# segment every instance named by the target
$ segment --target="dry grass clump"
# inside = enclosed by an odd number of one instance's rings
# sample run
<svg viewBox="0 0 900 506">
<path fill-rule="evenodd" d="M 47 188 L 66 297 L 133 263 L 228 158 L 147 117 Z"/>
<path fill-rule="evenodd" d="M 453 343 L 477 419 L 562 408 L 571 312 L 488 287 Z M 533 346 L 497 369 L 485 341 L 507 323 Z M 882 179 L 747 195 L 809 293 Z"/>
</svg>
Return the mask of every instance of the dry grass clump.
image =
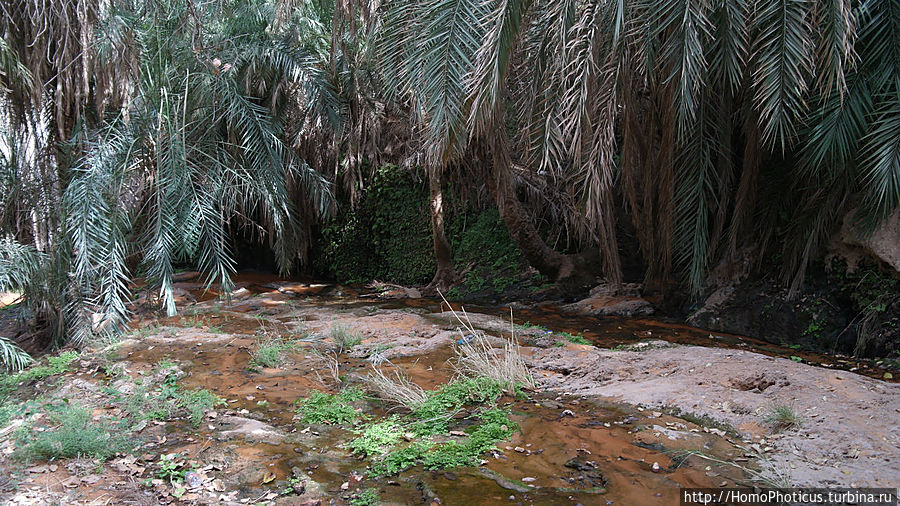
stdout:
<svg viewBox="0 0 900 506">
<path fill-rule="evenodd" d="M 465 376 L 476 377 L 485 377 L 495 381 L 508 391 L 513 391 L 516 386 L 535 388 L 535 381 L 520 353 L 520 348 L 515 335 L 515 327 L 512 322 L 512 313 L 510 318 L 511 336 L 506 339 L 502 349 L 496 349 L 483 331 L 475 329 L 463 308 L 461 316 L 447 303 L 462 328 L 458 330 L 461 337 L 459 345 L 456 349 L 456 356 L 453 365 L 457 373 Z"/>
<path fill-rule="evenodd" d="M 393 377 L 388 376 L 380 369 L 373 366 L 373 373 L 364 377 L 363 381 L 379 398 L 396 404 L 410 410 L 414 411 L 423 405 L 427 399 L 427 393 L 398 370 L 394 371 Z"/>
</svg>

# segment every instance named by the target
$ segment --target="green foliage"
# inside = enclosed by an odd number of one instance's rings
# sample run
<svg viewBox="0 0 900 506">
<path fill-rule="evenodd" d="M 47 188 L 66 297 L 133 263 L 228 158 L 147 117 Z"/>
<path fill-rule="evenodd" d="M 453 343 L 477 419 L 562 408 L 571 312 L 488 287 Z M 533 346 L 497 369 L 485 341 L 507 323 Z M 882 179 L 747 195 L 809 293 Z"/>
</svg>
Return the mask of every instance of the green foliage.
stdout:
<svg viewBox="0 0 900 506">
<path fill-rule="evenodd" d="M 559 334 L 570 342 L 577 344 L 588 345 L 593 344 L 589 340 L 585 338 L 580 334 L 576 335 L 566 332 L 560 332 Z"/>
<path fill-rule="evenodd" d="M 0 336 L 0 370 L 5 370 L 5 372 L 12 372 L 19 371 L 33 362 L 32 357 L 5 336 Z"/>
<path fill-rule="evenodd" d="M 173 453 L 171 454 L 161 454 L 156 465 L 157 468 L 154 474 L 159 478 L 174 483 L 183 483 L 187 470 L 183 467 L 185 462 L 179 459 L 179 454 Z"/>
<path fill-rule="evenodd" d="M 377 476 L 394 474 L 421 463 L 425 469 L 434 470 L 458 467 L 477 466 L 483 453 L 495 447 L 496 442 L 508 438 L 518 428 L 509 418 L 509 411 L 494 408 L 479 412 L 471 416 L 481 422 L 470 426 L 467 430 L 468 438 L 463 442 L 455 441 L 436 443 L 426 440 L 419 440 L 391 451 L 381 450 L 382 457 L 376 458 L 370 466 L 370 474 Z"/>
<path fill-rule="evenodd" d="M 522 256 L 518 248 L 511 238 L 507 229 L 496 208 L 490 208 L 484 211 L 468 215 L 454 216 L 448 227 L 450 239 L 454 254 L 454 263 L 458 266 L 464 266 L 470 264 L 476 264 L 497 270 L 516 267 L 522 264 Z"/>
<path fill-rule="evenodd" d="M 432 444 L 420 441 L 416 441 L 400 448 L 393 449 L 392 451 L 381 458 L 371 462 L 369 473 L 373 476 L 390 476 L 416 465 L 432 446 Z"/>
<path fill-rule="evenodd" d="M 351 498 L 349 502 L 350 506 L 377 506 L 381 504 L 379 495 L 375 489 L 367 489 Z"/>
<path fill-rule="evenodd" d="M 435 266 L 432 247 L 428 186 L 411 172 L 392 165 L 385 165 L 376 170 L 372 181 L 353 209 L 348 202 L 342 202 L 342 210 L 335 219 L 323 226 L 321 252 L 316 258 L 319 268 L 343 282 L 361 282 L 373 279 L 388 280 L 403 284 L 424 284 L 433 277 Z"/>
<path fill-rule="evenodd" d="M 472 268 L 465 275 L 463 288 L 454 287 L 446 295 L 451 298 L 458 298 L 463 295 L 481 292 L 489 288 L 500 294 L 518 281 L 524 260 L 517 246 L 510 235 L 496 208 L 490 208 L 480 212 L 464 211 L 451 217 L 448 221 L 447 233 L 453 252 L 456 269 Z"/>
<path fill-rule="evenodd" d="M 398 417 L 391 417 L 382 421 L 370 423 L 363 430 L 359 432 L 360 436 L 348 442 L 347 447 L 357 454 L 363 456 L 382 455 L 386 453 L 395 445 L 403 439 L 403 432 Z"/>
<path fill-rule="evenodd" d="M 329 336 L 338 352 L 342 353 L 350 351 L 354 347 L 362 342 L 362 337 L 359 333 L 344 325 L 340 324 L 334 324 L 331 328 Z"/>
<path fill-rule="evenodd" d="M 279 338 L 269 339 L 257 342 L 257 349 L 252 352 L 250 362 L 251 366 L 274 368 L 280 366 L 283 360 L 284 354 L 293 351 L 296 347 L 294 342 Z"/>
<path fill-rule="evenodd" d="M 491 379 L 483 377 L 474 378 L 464 377 L 456 380 L 433 391 L 427 392 L 427 400 L 412 413 L 418 420 L 414 425 L 415 432 L 421 435 L 441 433 L 447 430 L 449 419 L 467 404 L 481 404 L 492 401 L 501 396 L 504 390 L 502 385 Z"/>
<path fill-rule="evenodd" d="M 296 410 L 304 423 L 327 423 L 343 425 L 355 423 L 357 420 L 367 418 L 353 407 L 352 403 L 363 398 L 362 392 L 355 388 L 348 388 L 335 395 L 317 391 L 312 393 L 308 398 L 297 401 L 298 406 Z"/>
<path fill-rule="evenodd" d="M 860 265 L 852 272 L 848 272 L 847 266 L 843 262 L 835 261 L 830 267 L 827 277 L 829 285 L 834 286 L 840 291 L 842 295 L 851 301 L 854 311 L 860 313 L 871 312 L 883 312 L 887 308 L 883 303 L 883 295 L 888 294 L 895 294 L 900 293 L 900 281 L 892 276 L 879 270 L 876 266 L 869 264 Z"/>
<path fill-rule="evenodd" d="M 181 410 L 190 420 L 194 428 L 199 427 L 205 412 L 219 405 L 223 405 L 225 401 L 214 393 L 204 389 L 182 389 L 177 384 L 177 377 L 173 374 L 168 374 L 159 385 L 136 384 L 133 393 L 123 400 L 122 408 L 133 420 L 151 420 L 162 421 L 170 419 Z"/>
<path fill-rule="evenodd" d="M 347 447 L 360 456 L 371 458 L 370 474 L 374 476 L 391 475 L 421 463 L 427 470 L 476 465 L 483 453 L 493 447 L 497 441 L 508 438 L 516 429 L 516 425 L 509 420 L 509 412 L 495 407 L 483 408 L 503 394 L 503 389 L 493 380 L 486 378 L 460 378 L 433 391 L 427 392 L 427 399 L 423 405 L 404 417 L 397 415 L 373 422 L 358 431 L 359 436 L 348 443 Z M 455 418 L 465 407 L 472 407 L 475 412 L 467 417 L 477 422 L 466 424 L 467 439 L 461 441 L 435 442 L 433 436 L 446 434 Z"/>
<path fill-rule="evenodd" d="M 20 383 L 41 380 L 54 375 L 62 374 L 68 371 L 71 363 L 78 358 L 78 353 L 73 351 L 67 351 L 55 356 L 51 356 L 47 357 L 47 365 L 36 365 L 18 373 L 0 376 L 0 399 L 9 395 L 16 387 Z"/>
<path fill-rule="evenodd" d="M 777 429 L 783 430 L 800 427 L 803 421 L 791 405 L 783 404 L 776 404 L 770 408 L 765 418 L 765 422 Z"/>
<path fill-rule="evenodd" d="M 217 406 L 226 404 L 225 400 L 208 390 L 204 389 L 198 389 L 194 390 L 186 390 L 178 392 L 177 396 L 177 406 L 186 410 L 194 428 L 199 427 L 203 416 L 207 411 L 212 409 Z"/>
<path fill-rule="evenodd" d="M 104 460 L 115 453 L 128 449 L 131 445 L 126 437 L 108 421 L 92 422 L 90 411 L 83 407 L 71 405 L 66 405 L 49 414 L 50 427 L 40 433 L 31 425 L 23 426 L 16 434 L 18 448 L 14 454 L 17 458 L 28 459 L 47 459 L 86 457 Z"/>
<path fill-rule="evenodd" d="M 531 322 L 527 321 L 522 324 L 517 326 L 523 329 L 528 330 L 538 330 L 546 332 L 550 330 L 544 326 L 536 324 L 532 324 Z"/>
</svg>

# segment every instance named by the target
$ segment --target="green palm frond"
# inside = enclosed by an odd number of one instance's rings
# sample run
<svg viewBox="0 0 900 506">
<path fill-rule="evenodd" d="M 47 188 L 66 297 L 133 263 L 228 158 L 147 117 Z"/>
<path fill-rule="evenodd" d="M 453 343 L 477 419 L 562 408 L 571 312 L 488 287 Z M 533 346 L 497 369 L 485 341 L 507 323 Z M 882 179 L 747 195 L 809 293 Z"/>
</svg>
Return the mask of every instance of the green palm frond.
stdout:
<svg viewBox="0 0 900 506">
<path fill-rule="evenodd" d="M 499 0 L 486 21 L 487 29 L 486 36 L 477 52 L 475 59 L 475 67 L 468 79 L 469 83 L 471 106 L 468 119 L 470 132 L 475 136 L 487 134 L 486 130 L 494 125 L 498 109 L 503 106 L 505 83 L 508 67 L 525 18 L 533 0 Z"/>
<path fill-rule="evenodd" d="M 736 95 L 743 84 L 745 71 L 748 58 L 748 6 L 746 0 L 719 0 L 715 5 L 709 16 L 709 20 L 713 27 L 712 29 L 709 52 L 709 72 L 711 81 L 721 83 L 732 95 Z"/>
<path fill-rule="evenodd" d="M 758 33 L 752 47 L 755 54 L 752 78 L 754 91 L 753 100 L 759 116 L 763 142 L 767 146 L 786 151 L 792 142 L 800 116 L 806 107 L 804 96 L 808 89 L 813 67 L 814 46 L 809 9 L 812 3 L 806 0 L 765 0 L 759 4 L 755 23 Z"/>
<path fill-rule="evenodd" d="M 856 52 L 854 46 L 856 39 L 856 15 L 850 0 L 828 0 L 815 3 L 815 15 L 821 36 L 817 48 L 817 59 L 819 67 L 817 88 L 821 90 L 823 95 L 828 96 L 834 91 L 841 96 L 847 91 L 847 77 L 856 65 Z"/>
<path fill-rule="evenodd" d="M 654 24 L 657 31 L 656 37 L 663 40 L 659 62 L 664 84 L 670 84 L 674 89 L 674 102 L 679 134 L 687 133 L 689 124 L 695 120 L 695 113 L 699 108 L 698 102 L 700 91 L 705 85 L 708 64 L 706 54 L 712 29 L 709 17 L 709 6 L 707 2 L 692 0 L 665 0 L 653 9 L 659 18 Z"/>
<path fill-rule="evenodd" d="M 32 357 L 7 338 L 0 335 L 0 363 L 6 372 L 14 372 L 23 369 L 33 362 Z"/>
<path fill-rule="evenodd" d="M 900 206 L 900 88 L 896 93 L 884 99 L 873 115 L 871 129 L 868 135 L 862 138 L 861 159 L 862 186 L 864 195 L 863 215 L 870 222 L 868 228 L 873 229 L 874 225 L 885 219 Z"/>
</svg>

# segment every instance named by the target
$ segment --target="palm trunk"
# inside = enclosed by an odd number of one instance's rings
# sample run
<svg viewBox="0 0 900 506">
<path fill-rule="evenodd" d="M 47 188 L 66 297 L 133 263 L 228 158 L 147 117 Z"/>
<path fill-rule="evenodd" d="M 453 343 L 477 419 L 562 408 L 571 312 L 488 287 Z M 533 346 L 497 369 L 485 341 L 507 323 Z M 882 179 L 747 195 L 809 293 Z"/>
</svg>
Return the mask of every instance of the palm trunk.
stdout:
<svg viewBox="0 0 900 506">
<path fill-rule="evenodd" d="M 444 217 L 441 170 L 437 167 L 429 167 L 427 171 L 429 184 L 431 220 L 434 252 L 437 266 L 434 278 L 428 286 L 426 290 L 437 290 L 443 292 L 447 291 L 458 279 L 452 264 L 452 251 L 444 231 Z"/>
<path fill-rule="evenodd" d="M 577 269 L 574 257 L 562 254 L 552 249 L 543 241 L 524 207 L 517 197 L 511 171 L 511 162 L 509 158 L 505 130 L 495 129 L 496 133 L 488 146 L 483 146 L 491 152 L 481 157 L 482 163 L 491 167 L 486 179 L 488 188 L 497 205 L 499 213 L 505 224 L 512 238 L 530 265 L 546 276 L 556 281 L 576 279 L 580 280 L 589 277 L 583 269 Z"/>
</svg>

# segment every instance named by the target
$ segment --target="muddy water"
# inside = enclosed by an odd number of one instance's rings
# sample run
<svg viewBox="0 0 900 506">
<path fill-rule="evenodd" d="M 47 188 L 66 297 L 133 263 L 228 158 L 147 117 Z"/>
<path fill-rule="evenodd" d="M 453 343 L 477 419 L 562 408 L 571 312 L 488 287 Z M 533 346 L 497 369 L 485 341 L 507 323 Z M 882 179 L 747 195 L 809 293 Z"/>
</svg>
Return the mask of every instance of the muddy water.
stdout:
<svg viewBox="0 0 900 506">
<path fill-rule="evenodd" d="M 365 464 L 342 447 L 355 434 L 340 428 L 325 426 L 306 427 L 294 419 L 294 402 L 314 390 L 336 391 L 338 387 L 312 344 L 303 343 L 279 368 L 254 370 L 248 362 L 260 338 L 277 336 L 292 337 L 304 323 L 310 324 L 339 315 L 370 314 L 372 310 L 427 313 L 441 310 L 440 305 L 426 300 L 378 302 L 349 296 L 322 296 L 280 292 L 255 285 L 252 291 L 259 295 L 236 300 L 229 306 L 213 300 L 198 303 L 182 317 L 143 320 L 135 325 L 160 325 L 157 334 L 121 347 L 118 354 L 134 370 L 150 370 L 162 360 L 175 362 L 185 375 L 178 383 L 189 388 L 208 388 L 229 402 L 195 430 L 183 423 L 170 423 L 160 449 L 223 468 L 226 487 L 243 491 L 242 497 L 254 498 L 285 487 L 289 478 L 301 473 L 320 484 L 323 496 L 340 497 L 343 483 L 351 483 L 351 489 L 376 488 L 385 504 L 431 503 L 438 498 L 441 504 L 674 504 L 679 488 L 729 486 L 746 481 L 743 470 L 729 465 L 712 465 L 696 457 L 677 458 L 685 451 L 701 451 L 726 461 L 740 455 L 731 443 L 688 422 L 665 414 L 641 412 L 634 407 L 567 397 L 550 398 L 536 392 L 528 401 L 502 398 L 520 429 L 509 441 L 499 443 L 499 451 L 486 455 L 482 467 L 431 472 L 416 468 L 391 477 L 372 479 L 365 477 Z M 449 380 L 453 374 L 448 362 L 454 351 L 447 345 L 426 354 L 396 358 L 392 363 L 423 388 L 431 389 Z M 366 361 L 341 355 L 338 360 L 341 377 L 350 384 L 371 365 Z M 235 434 L 241 424 L 256 422 L 263 427 L 262 432 Z M 373 401 L 367 411 L 383 415 L 384 407 Z M 400 324 L 396 332 L 417 332 Z"/>
</svg>

